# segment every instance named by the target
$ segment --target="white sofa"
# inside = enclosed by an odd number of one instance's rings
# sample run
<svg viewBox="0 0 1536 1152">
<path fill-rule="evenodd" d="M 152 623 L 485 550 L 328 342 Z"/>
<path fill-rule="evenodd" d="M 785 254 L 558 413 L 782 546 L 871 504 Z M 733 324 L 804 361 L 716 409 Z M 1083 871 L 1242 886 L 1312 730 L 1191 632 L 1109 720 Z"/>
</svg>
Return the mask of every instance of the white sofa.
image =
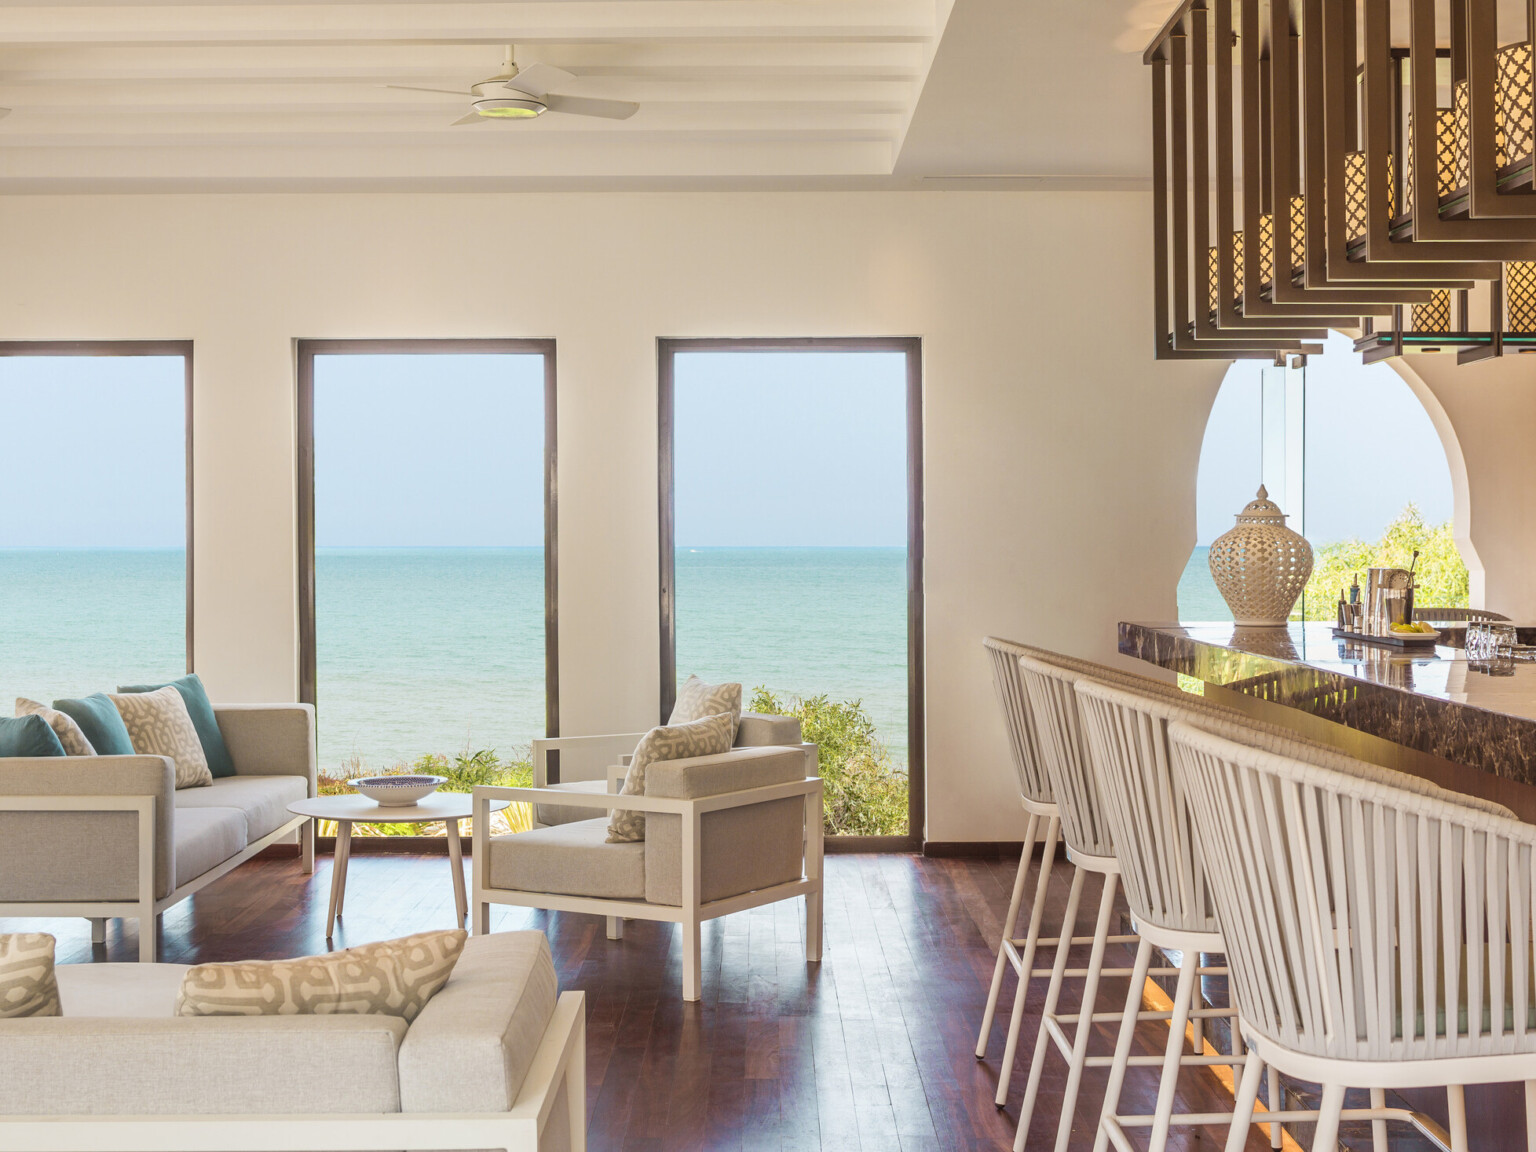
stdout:
<svg viewBox="0 0 1536 1152">
<path fill-rule="evenodd" d="M 316 794 L 315 710 L 308 704 L 214 706 L 214 712 L 237 774 L 213 780 L 212 786 L 175 790 L 172 760 L 159 756 L 0 758 L 0 917 L 86 917 L 93 921 L 93 938 L 103 940 L 106 918 L 138 917 L 140 961 L 155 960 L 158 915 L 277 841 L 299 832 L 306 872 L 313 872 L 313 822 L 288 813 L 287 804 Z"/>
<path fill-rule="evenodd" d="M 57 968 L 63 1016 L 0 1020 L 0 1146 L 14 1152 L 85 1150 L 491 1149 L 509 1152 L 585 1152 L 585 1002 L 582 992 L 558 992 L 547 940 L 540 932 L 522 931 L 469 939 L 447 983 L 413 1022 L 383 1015 L 306 1015 L 251 1017 L 178 1017 L 171 1014 L 185 966 L 161 964 L 81 964 Z"/>
</svg>

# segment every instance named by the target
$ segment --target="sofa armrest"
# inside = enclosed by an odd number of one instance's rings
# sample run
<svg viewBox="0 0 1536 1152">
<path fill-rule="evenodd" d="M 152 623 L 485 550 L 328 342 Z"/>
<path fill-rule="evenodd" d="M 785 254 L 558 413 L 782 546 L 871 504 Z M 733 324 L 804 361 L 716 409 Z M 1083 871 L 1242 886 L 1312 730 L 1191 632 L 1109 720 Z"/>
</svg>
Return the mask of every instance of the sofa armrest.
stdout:
<svg viewBox="0 0 1536 1152">
<path fill-rule="evenodd" d="M 92 811 L 80 810 L 0 812 L 0 902 L 48 902 L 132 901 L 138 898 L 139 835 L 137 814 L 129 811 Z M 6 796 L 74 798 L 96 796 L 154 797 L 155 896 L 168 896 L 174 882 L 174 765 L 167 756 L 119 756 L 0 759 L 0 807 Z"/>
<path fill-rule="evenodd" d="M 398 1052 L 402 1112 L 506 1112 L 513 1106 L 554 1011 L 558 985 L 547 938 L 541 931 L 496 932 L 468 939 L 448 981 L 411 1024 Z"/>
<path fill-rule="evenodd" d="M 316 795 L 317 763 L 315 712 L 311 704 L 215 704 L 214 712 L 238 775 L 285 775 L 304 776 L 308 782 L 308 796 Z"/>
</svg>

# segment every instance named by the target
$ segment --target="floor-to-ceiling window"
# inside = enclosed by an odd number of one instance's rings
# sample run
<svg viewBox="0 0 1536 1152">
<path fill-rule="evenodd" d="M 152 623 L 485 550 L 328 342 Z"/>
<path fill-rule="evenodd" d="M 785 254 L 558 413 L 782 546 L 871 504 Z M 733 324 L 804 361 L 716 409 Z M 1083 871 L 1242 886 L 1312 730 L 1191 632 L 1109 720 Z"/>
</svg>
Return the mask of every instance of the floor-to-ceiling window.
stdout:
<svg viewBox="0 0 1536 1152">
<path fill-rule="evenodd" d="M 921 832 L 922 707 L 921 650 L 921 441 L 919 344 L 906 338 L 836 341 L 662 341 L 660 347 L 662 714 L 669 712 L 678 684 L 693 673 L 710 682 L 742 681 L 745 708 L 798 714 L 807 737 L 821 745 L 829 834 L 907 838 Z"/>
<path fill-rule="evenodd" d="M 0 461 L 0 677 L 0 699 L 22 696 L 41 701 L 112 690 L 122 684 L 162 681 L 183 675 L 190 665 L 189 574 L 190 343 L 111 342 L 84 344 L 0 343 L 0 426 L 6 430 Z"/>
<path fill-rule="evenodd" d="M 359 774 L 408 769 L 449 776 L 451 788 L 525 778 L 529 741 L 557 730 L 554 559 L 554 353 L 552 341 L 307 341 L 300 344 L 301 695 L 316 704 L 321 774 L 330 787 Z"/>
</svg>

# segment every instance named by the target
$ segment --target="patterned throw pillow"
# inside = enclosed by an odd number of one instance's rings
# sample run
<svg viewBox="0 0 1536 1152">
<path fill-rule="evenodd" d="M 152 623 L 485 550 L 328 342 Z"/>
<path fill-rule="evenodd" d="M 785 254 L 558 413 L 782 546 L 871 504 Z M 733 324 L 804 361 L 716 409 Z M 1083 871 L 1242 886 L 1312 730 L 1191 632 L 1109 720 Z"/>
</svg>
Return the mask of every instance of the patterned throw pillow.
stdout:
<svg viewBox="0 0 1536 1152">
<path fill-rule="evenodd" d="M 46 933 L 21 933 L 17 934 L 0 934 L 0 1019 L 61 1015 L 59 993 L 54 971 L 56 938 Z"/>
<path fill-rule="evenodd" d="M 733 721 L 731 738 L 734 743 L 742 708 L 742 687 L 741 683 L 707 684 L 695 675 L 691 675 L 679 689 L 676 701 L 668 720 L 669 725 L 684 724 L 722 713 L 730 713 Z"/>
<path fill-rule="evenodd" d="M 736 720 L 728 711 L 691 722 L 653 728 L 639 742 L 627 771 L 621 793 L 627 795 L 644 795 L 646 771 L 650 763 L 725 753 L 731 749 Z M 610 816 L 607 843 L 644 841 L 645 837 L 645 813 L 617 808 Z"/>
<path fill-rule="evenodd" d="M 177 789 L 211 785 L 212 777 L 202 746 L 182 696 L 174 687 L 168 686 L 153 692 L 131 694 L 109 695 L 129 733 L 136 754 L 169 756 L 175 764 L 175 785 Z"/>
<path fill-rule="evenodd" d="M 255 961 L 195 965 L 184 974 L 174 1013 L 179 1016 L 236 1016 L 362 1014 L 392 1015 L 411 1021 L 447 981 L 468 937 L 463 930 L 426 932 L 318 956 L 281 961 Z"/>
<path fill-rule="evenodd" d="M 47 722 L 59 739 L 67 756 L 93 756 L 97 754 L 76 721 L 68 715 L 35 701 L 17 697 L 15 704 L 15 716 L 39 715 Z"/>
</svg>

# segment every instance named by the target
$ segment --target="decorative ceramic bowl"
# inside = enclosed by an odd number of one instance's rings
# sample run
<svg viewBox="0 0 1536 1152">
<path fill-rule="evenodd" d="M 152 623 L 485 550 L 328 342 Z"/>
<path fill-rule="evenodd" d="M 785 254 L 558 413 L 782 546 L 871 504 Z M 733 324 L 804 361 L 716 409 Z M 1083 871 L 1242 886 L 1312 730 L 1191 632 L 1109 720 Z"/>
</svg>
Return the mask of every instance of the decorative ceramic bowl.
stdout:
<svg viewBox="0 0 1536 1152">
<path fill-rule="evenodd" d="M 353 779 L 346 782 L 364 796 L 373 800 L 382 806 L 412 806 L 430 794 L 446 781 L 445 777 L 433 775 L 387 775 Z"/>
</svg>

